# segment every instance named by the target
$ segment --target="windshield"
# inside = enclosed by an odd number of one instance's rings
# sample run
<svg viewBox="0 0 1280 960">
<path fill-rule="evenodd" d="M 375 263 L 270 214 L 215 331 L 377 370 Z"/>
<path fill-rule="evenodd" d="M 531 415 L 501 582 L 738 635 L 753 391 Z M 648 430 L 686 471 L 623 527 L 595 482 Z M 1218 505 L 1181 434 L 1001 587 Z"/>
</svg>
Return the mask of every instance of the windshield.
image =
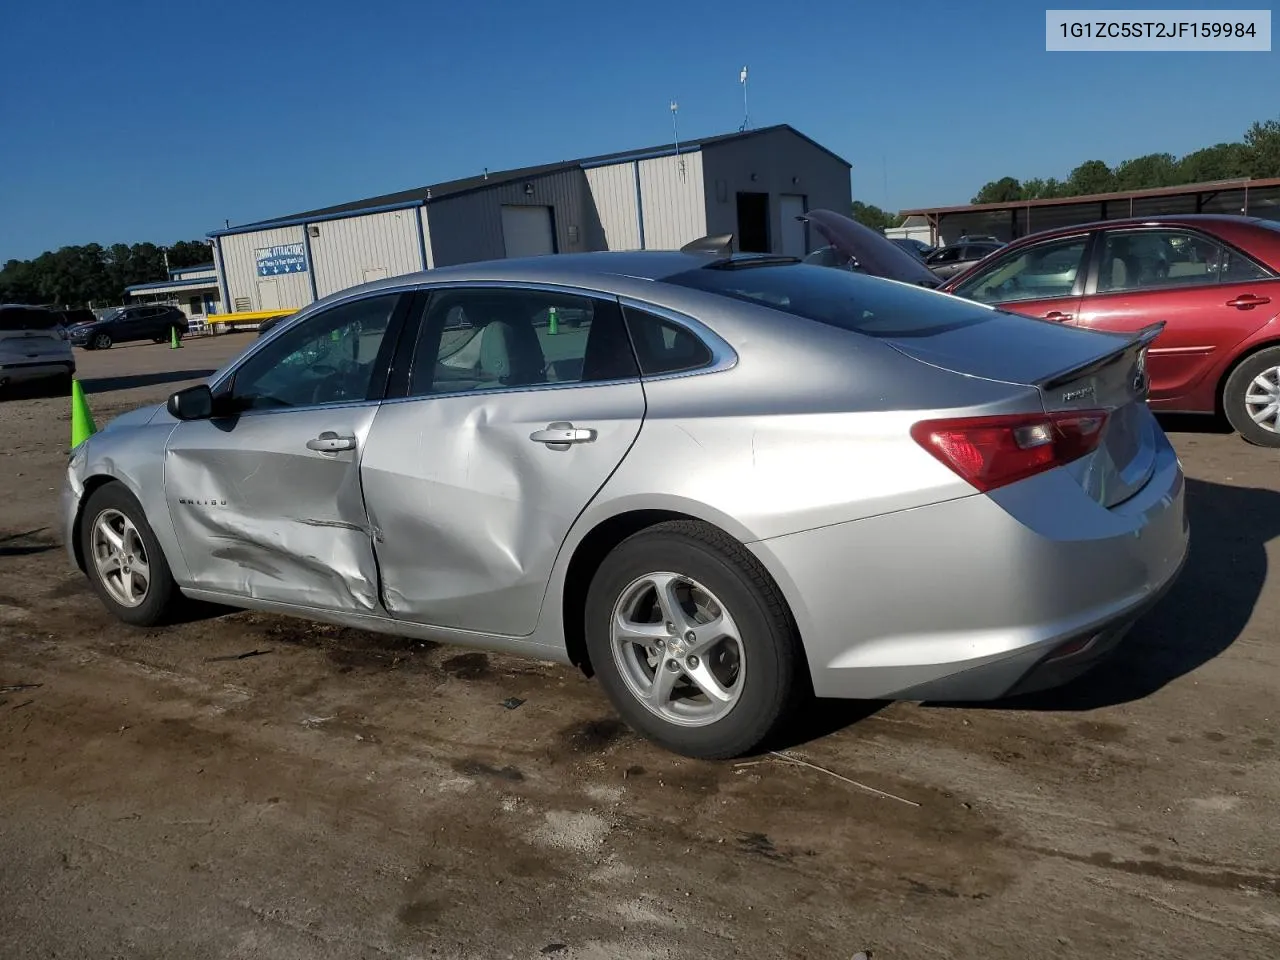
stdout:
<svg viewBox="0 0 1280 960">
<path fill-rule="evenodd" d="M 781 264 L 700 268 L 671 276 L 665 282 L 761 305 L 825 324 L 872 336 L 926 336 L 990 319 L 993 311 L 975 303 L 906 284 L 890 282 L 848 271 L 804 264 Z"/>
<path fill-rule="evenodd" d="M 124 312 L 124 307 L 117 307 L 94 311 L 99 321 L 111 321 Z"/>
</svg>

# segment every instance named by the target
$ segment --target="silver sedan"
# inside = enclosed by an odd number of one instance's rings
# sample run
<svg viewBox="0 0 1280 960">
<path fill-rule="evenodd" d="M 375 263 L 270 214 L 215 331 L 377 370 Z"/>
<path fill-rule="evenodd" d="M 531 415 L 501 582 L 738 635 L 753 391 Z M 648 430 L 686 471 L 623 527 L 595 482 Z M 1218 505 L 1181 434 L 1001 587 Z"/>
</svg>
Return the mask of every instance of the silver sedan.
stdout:
<svg viewBox="0 0 1280 960">
<path fill-rule="evenodd" d="M 1012 315 L 915 286 L 770 256 L 648 252 L 570 255 L 476 264 L 391 279 L 331 295 L 278 325 L 208 381 L 115 421 L 72 451 L 62 502 L 70 552 L 109 609 L 127 623 L 154 626 L 190 598 L 575 664 L 596 677 L 629 725 L 671 749 L 697 757 L 732 757 L 760 745 L 806 697 L 984 700 L 1064 682 L 1098 661 L 1177 576 L 1189 544 L 1179 460 L 1145 404 L 1148 331 L 1135 337 L 1088 332 Z"/>
</svg>

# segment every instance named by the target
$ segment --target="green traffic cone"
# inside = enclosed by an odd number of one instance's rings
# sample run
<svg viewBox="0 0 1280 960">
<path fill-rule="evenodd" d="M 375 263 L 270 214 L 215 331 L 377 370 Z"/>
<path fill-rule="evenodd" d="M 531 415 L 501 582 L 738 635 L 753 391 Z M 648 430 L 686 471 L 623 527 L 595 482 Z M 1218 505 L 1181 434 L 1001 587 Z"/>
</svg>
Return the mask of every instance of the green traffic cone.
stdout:
<svg viewBox="0 0 1280 960">
<path fill-rule="evenodd" d="M 178 337 L 177 327 L 171 327 L 171 336 L 170 349 L 178 349 L 182 347 Z"/>
<path fill-rule="evenodd" d="M 74 449 L 96 432 L 97 430 L 82 387 L 78 379 L 73 379 L 71 397 L 71 447 Z"/>
</svg>

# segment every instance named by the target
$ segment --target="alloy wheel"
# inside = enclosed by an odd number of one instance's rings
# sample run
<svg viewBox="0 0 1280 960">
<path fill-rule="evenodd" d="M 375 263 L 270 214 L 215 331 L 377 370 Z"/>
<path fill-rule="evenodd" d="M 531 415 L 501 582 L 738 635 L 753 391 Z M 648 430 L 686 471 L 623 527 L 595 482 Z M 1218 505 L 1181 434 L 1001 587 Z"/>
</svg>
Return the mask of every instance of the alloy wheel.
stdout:
<svg viewBox="0 0 1280 960">
<path fill-rule="evenodd" d="M 145 602 L 150 585 L 150 568 L 144 542 L 137 528 L 127 515 L 117 509 L 106 509 L 99 514 L 93 525 L 92 548 L 94 564 L 101 582 L 114 600 L 126 607 L 135 607 Z"/>
<path fill-rule="evenodd" d="M 691 578 L 665 571 L 638 577 L 622 591 L 614 606 L 610 624 L 612 652 L 621 677 L 631 694 L 650 711 L 672 724 L 691 727 L 713 724 L 728 714 L 740 699 L 746 675 L 745 651 L 735 619 L 711 591 Z"/>
</svg>

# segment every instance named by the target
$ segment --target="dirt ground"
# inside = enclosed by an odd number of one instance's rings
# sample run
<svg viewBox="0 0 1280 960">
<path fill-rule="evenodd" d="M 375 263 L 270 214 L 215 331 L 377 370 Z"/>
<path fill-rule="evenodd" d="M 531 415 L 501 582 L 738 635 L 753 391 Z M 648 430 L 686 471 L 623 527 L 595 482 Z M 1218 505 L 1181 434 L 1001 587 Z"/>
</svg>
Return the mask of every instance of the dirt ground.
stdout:
<svg viewBox="0 0 1280 960">
<path fill-rule="evenodd" d="M 1280 957 L 1280 589 L 1280 457 L 1199 425 L 1168 423 L 1190 477 L 1193 553 L 1181 582 L 1104 667 L 1062 691 L 996 706 L 822 704 L 790 740 L 790 754 L 911 804 L 771 756 L 720 764 L 680 760 L 640 741 L 619 724 L 596 684 L 560 667 L 243 612 L 162 630 L 134 630 L 112 621 L 64 556 L 55 503 L 70 434 L 65 398 L 0 401 L 0 956 L 123 958 L 501 958 L 850 957 L 861 949 L 878 958 Z M 252 336 L 232 335 L 170 349 L 148 343 L 77 355 L 97 422 L 206 375 Z"/>
</svg>

